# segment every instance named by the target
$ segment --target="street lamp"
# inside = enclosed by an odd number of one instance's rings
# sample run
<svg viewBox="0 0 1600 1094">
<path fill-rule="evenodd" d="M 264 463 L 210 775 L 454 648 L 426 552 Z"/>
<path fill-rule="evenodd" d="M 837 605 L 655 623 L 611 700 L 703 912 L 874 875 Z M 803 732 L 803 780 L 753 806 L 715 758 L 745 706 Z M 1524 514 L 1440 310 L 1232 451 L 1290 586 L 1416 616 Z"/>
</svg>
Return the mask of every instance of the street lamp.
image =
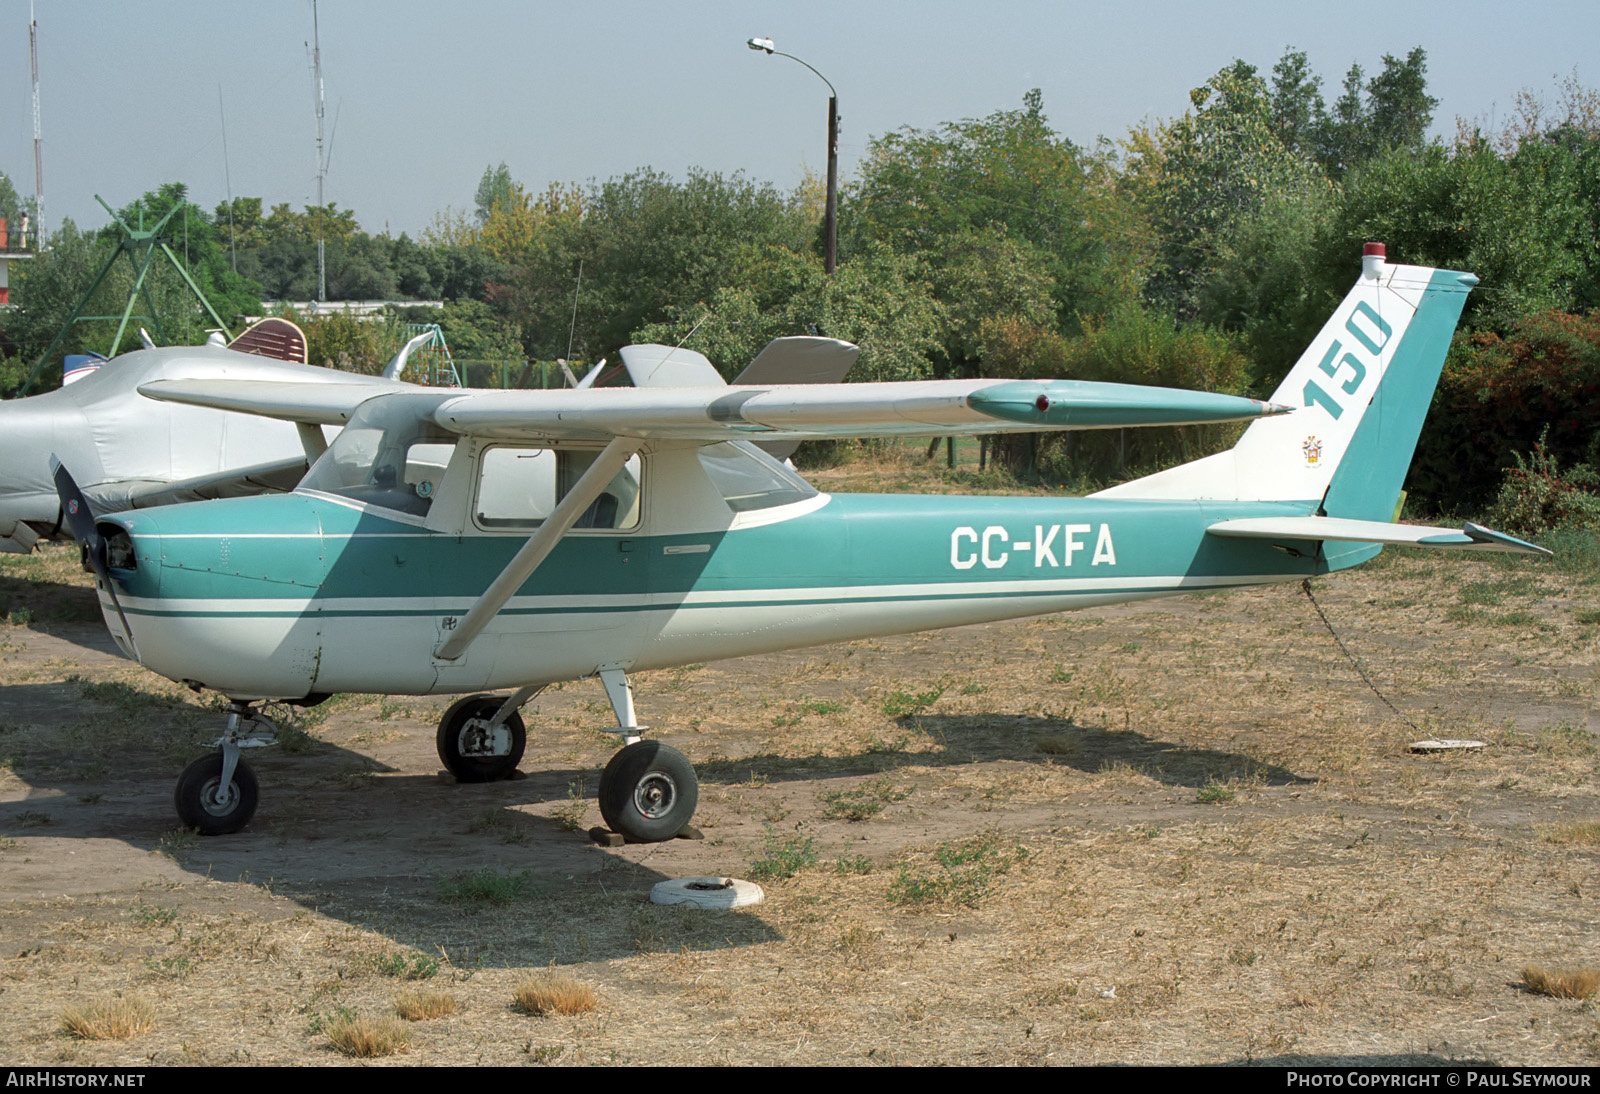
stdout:
<svg viewBox="0 0 1600 1094">
<path fill-rule="evenodd" d="M 830 93 L 828 105 L 828 151 L 827 192 L 825 216 L 825 272 L 830 275 L 835 271 L 837 250 L 837 169 L 838 125 L 837 94 L 831 82 L 813 67 L 798 57 L 776 50 L 774 42 L 769 38 L 751 38 L 746 42 L 749 49 L 795 60 L 811 71 L 828 86 Z"/>
</svg>

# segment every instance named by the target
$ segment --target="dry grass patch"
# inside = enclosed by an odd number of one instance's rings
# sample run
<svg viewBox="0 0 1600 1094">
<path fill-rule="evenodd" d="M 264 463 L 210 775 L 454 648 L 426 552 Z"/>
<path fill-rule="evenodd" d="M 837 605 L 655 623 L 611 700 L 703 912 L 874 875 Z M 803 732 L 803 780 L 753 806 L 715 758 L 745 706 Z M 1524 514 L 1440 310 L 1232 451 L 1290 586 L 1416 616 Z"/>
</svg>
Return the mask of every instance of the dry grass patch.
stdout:
<svg viewBox="0 0 1600 1094">
<path fill-rule="evenodd" d="M 405 990 L 397 994 L 394 1000 L 394 1005 L 397 1015 L 408 1021 L 424 1021 L 452 1015 L 458 1010 L 454 996 L 444 992 L 435 991 Z"/>
<path fill-rule="evenodd" d="M 60 1015 L 61 1028 L 68 1034 L 82 1040 L 120 1040 L 130 1038 L 155 1028 L 154 1013 L 149 1003 L 137 995 L 104 997 L 82 1007 L 70 1007 Z"/>
<path fill-rule="evenodd" d="M 1600 844 L 1600 821 L 1587 821 L 1554 826 L 1543 830 L 1543 838 L 1548 842 L 1560 844 Z"/>
<path fill-rule="evenodd" d="M 530 977 L 518 985 L 514 993 L 515 1008 L 530 1015 L 542 1016 L 554 1014 L 571 1015 L 593 1010 L 597 1004 L 596 994 L 590 986 L 565 976 L 543 974 Z"/>
<path fill-rule="evenodd" d="M 1525 987 L 1533 993 L 1564 999 L 1586 1000 L 1592 997 L 1600 986 L 1600 969 L 1589 967 L 1574 969 L 1547 969 L 1537 966 L 1531 966 L 1521 970 Z"/>
<path fill-rule="evenodd" d="M 405 1051 L 409 1046 L 409 1036 L 405 1026 L 394 1018 L 356 1016 L 338 1018 L 326 1026 L 324 1030 L 334 1048 L 347 1055 L 358 1058 L 369 1058 L 391 1055 Z"/>
</svg>

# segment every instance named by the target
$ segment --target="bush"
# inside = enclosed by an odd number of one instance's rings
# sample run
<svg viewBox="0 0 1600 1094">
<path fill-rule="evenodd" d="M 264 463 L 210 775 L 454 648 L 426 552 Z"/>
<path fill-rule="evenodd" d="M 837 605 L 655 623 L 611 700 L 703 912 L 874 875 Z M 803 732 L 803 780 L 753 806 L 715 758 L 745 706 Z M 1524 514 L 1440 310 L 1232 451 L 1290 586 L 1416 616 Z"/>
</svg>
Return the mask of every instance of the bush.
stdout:
<svg viewBox="0 0 1600 1094">
<path fill-rule="evenodd" d="M 1526 460 L 1520 453 L 1513 453 L 1516 466 L 1507 469 L 1489 518 L 1496 526 L 1519 535 L 1534 536 L 1556 529 L 1600 529 L 1600 474 L 1587 464 L 1579 464 L 1564 473 L 1560 471 L 1556 457 L 1546 449 L 1546 434 L 1542 434 Z"/>
</svg>

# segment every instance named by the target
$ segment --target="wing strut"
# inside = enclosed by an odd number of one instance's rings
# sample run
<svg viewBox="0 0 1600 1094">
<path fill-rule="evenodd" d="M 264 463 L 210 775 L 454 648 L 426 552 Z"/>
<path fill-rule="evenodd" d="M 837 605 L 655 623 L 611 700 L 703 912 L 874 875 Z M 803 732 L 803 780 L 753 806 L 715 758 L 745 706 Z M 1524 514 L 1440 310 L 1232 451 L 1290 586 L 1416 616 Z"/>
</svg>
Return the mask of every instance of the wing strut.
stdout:
<svg viewBox="0 0 1600 1094">
<path fill-rule="evenodd" d="M 485 626 L 505 605 L 635 453 L 644 445 L 641 438 L 615 436 L 487 589 L 434 653 L 439 660 L 454 660 L 460 657 Z"/>
</svg>

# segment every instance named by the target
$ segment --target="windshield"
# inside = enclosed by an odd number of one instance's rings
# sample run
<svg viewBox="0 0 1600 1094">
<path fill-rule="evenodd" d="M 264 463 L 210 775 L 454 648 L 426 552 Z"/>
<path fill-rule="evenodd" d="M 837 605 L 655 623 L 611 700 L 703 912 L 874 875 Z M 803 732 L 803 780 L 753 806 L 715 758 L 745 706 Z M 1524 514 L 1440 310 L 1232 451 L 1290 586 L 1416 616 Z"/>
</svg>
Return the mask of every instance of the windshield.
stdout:
<svg viewBox="0 0 1600 1094">
<path fill-rule="evenodd" d="M 439 401 L 437 396 L 400 394 L 374 398 L 361 405 L 346 426 L 302 481 L 301 488 L 328 493 L 419 517 L 427 515 L 458 437 L 435 423 L 431 416 Z"/>
<path fill-rule="evenodd" d="M 770 508 L 814 497 L 819 492 L 798 475 L 750 442 L 736 441 L 712 444 L 698 450 L 702 466 L 730 509 L 741 512 Z"/>
</svg>

